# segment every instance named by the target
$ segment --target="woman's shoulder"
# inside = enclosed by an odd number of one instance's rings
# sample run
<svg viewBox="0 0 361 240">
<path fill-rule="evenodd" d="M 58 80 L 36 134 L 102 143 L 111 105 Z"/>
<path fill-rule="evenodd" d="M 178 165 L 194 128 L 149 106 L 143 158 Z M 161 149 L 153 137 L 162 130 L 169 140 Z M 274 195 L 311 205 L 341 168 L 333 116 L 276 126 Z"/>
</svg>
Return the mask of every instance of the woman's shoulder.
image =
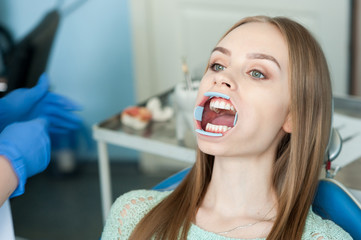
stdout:
<svg viewBox="0 0 361 240">
<path fill-rule="evenodd" d="M 116 206 L 120 204 L 126 203 L 130 203 L 134 205 L 143 205 L 141 204 L 147 205 L 161 200 L 167 196 L 168 194 L 169 196 L 170 191 L 164 191 L 164 192 L 153 190 L 133 190 L 131 191 L 126 193 L 118 197 L 112 206 Z"/>
<path fill-rule="evenodd" d="M 107 239 L 127 239 L 130 235 L 135 227 L 142 218 L 155 206 L 167 196 L 169 195 L 169 191 L 165 192 L 161 192 L 152 190 L 135 190 L 126 193 L 117 198 L 113 204 L 109 215 L 106 222 L 102 235 L 102 240 Z"/>
<path fill-rule="evenodd" d="M 310 209 L 306 222 L 306 223 L 302 239 L 307 240 L 320 240 L 318 239 L 327 240 L 352 240 L 352 237 L 340 227 L 333 222 L 329 220 L 322 219 L 321 217 L 317 215 Z"/>
</svg>

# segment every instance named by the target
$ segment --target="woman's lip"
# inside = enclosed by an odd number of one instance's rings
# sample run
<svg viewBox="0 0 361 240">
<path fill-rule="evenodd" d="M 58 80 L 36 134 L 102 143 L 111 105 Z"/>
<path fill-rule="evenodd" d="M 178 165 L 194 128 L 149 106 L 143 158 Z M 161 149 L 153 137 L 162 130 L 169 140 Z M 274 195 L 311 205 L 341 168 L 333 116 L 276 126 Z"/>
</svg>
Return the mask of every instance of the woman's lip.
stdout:
<svg viewBox="0 0 361 240">
<path fill-rule="evenodd" d="M 212 97 L 208 96 L 203 96 L 203 97 L 200 102 L 197 106 L 204 107 L 205 103 Z"/>
</svg>

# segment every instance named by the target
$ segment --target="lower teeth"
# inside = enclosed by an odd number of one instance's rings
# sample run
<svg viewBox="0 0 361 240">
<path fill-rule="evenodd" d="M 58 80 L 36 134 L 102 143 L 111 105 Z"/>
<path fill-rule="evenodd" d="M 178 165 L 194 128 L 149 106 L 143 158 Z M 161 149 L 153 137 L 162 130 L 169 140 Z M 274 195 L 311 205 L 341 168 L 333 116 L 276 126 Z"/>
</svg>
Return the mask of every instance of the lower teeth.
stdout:
<svg viewBox="0 0 361 240">
<path fill-rule="evenodd" d="M 232 128 L 227 126 L 221 125 L 216 125 L 209 123 L 207 123 L 206 127 L 206 131 L 208 132 L 219 133 L 223 133 L 231 129 Z"/>
</svg>

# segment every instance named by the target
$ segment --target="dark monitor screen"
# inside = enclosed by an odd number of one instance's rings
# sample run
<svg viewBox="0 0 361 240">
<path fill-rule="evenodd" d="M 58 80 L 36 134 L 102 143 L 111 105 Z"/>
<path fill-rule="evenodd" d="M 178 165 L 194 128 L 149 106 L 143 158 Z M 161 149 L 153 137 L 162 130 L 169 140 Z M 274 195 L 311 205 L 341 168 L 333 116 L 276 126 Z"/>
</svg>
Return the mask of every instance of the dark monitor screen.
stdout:
<svg viewBox="0 0 361 240">
<path fill-rule="evenodd" d="M 37 26 L 18 43 L 14 46 L 13 50 L 9 56 L 6 66 L 6 70 L 7 88 L 6 93 L 18 88 L 25 87 L 32 87 L 36 84 L 41 74 L 46 70 L 48 59 L 53 41 L 59 24 L 60 18 L 59 12 L 55 10 L 48 13 Z"/>
</svg>

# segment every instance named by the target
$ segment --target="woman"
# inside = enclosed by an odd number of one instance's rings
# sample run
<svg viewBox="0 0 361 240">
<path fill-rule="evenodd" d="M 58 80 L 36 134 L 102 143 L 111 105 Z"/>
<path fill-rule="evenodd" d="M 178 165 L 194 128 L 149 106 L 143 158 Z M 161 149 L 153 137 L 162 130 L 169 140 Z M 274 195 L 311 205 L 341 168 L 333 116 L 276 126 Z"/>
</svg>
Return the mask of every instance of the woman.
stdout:
<svg viewBox="0 0 361 240">
<path fill-rule="evenodd" d="M 201 82 L 195 108 L 195 123 L 199 148 L 196 162 L 190 172 L 180 185 L 172 192 L 160 192 L 141 190 L 125 194 L 114 203 L 103 233 L 103 239 L 219 239 L 352 239 L 347 233 L 330 221 L 323 220 L 314 214 L 310 208 L 318 181 L 328 142 L 331 122 L 331 83 L 326 61 L 321 48 L 307 30 L 297 23 L 286 18 L 273 18 L 259 16 L 246 18 L 235 24 L 220 40 L 211 55 L 206 72 Z"/>
</svg>

